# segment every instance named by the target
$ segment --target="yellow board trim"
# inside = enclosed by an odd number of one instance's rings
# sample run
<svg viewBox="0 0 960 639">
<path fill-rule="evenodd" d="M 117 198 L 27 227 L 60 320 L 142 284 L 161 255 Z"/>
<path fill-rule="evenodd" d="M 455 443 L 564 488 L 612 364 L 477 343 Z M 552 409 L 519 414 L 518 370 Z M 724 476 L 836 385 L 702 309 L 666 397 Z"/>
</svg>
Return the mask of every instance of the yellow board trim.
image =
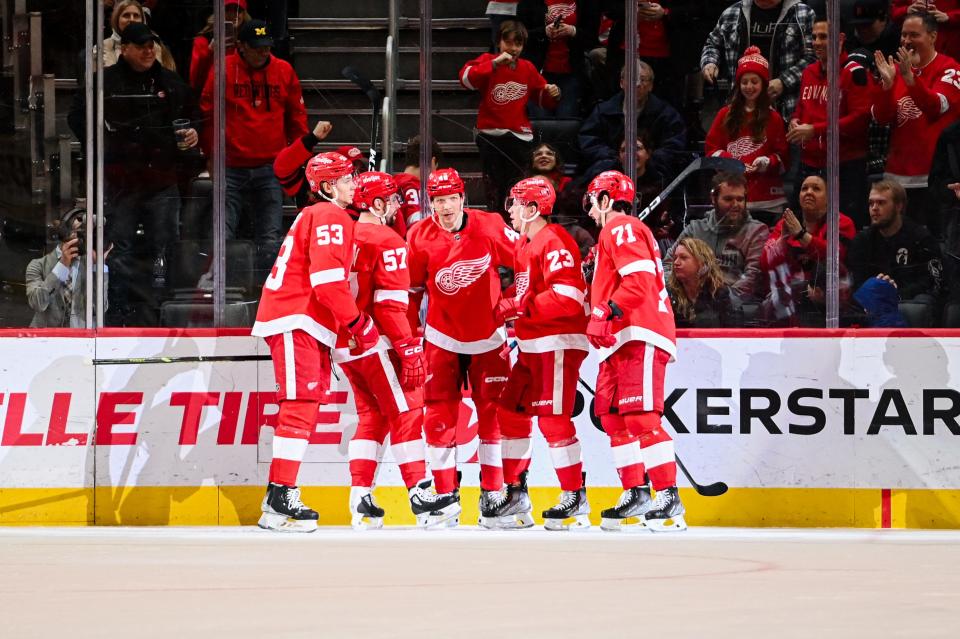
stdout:
<svg viewBox="0 0 960 639">
<path fill-rule="evenodd" d="M 147 487 L 68 489 L 0 488 L 0 525 L 127 525 L 228 526 L 256 524 L 265 488 L 258 486 Z M 880 528 L 883 520 L 880 489 L 734 488 L 721 497 L 705 498 L 688 489 L 680 489 L 690 526 L 783 527 L 835 527 Z M 890 519 L 892 528 L 960 528 L 960 490 L 891 490 Z M 321 512 L 321 525 L 349 525 L 348 487 L 303 487 L 303 501 Z M 387 512 L 386 525 L 414 525 L 405 489 L 399 487 L 377 487 L 375 497 Z M 598 524 L 600 511 L 616 502 L 620 488 L 590 487 L 591 520 Z M 540 512 L 558 501 L 559 489 L 532 487 L 535 520 L 541 524 Z M 463 524 L 476 524 L 479 491 L 476 487 L 462 489 Z"/>
</svg>

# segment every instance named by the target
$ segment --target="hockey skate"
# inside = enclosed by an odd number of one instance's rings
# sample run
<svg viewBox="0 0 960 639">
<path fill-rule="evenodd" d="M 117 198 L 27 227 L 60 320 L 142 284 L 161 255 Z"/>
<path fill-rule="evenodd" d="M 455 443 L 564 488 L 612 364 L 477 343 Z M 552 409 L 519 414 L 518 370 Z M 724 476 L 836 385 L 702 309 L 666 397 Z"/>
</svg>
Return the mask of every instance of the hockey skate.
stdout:
<svg viewBox="0 0 960 639">
<path fill-rule="evenodd" d="M 313 532 L 317 529 L 318 513 L 304 505 L 301 500 L 301 492 L 299 488 L 270 483 L 262 503 L 262 514 L 258 522 L 260 528 L 285 532 Z"/>
<path fill-rule="evenodd" d="M 412 511 L 416 518 L 418 527 L 435 527 L 444 524 L 452 519 L 457 518 L 460 512 L 459 496 L 458 491 L 441 495 L 430 490 L 433 482 L 429 479 L 425 479 L 408 491 Z"/>
<path fill-rule="evenodd" d="M 504 499 L 493 510 L 488 520 L 486 526 L 483 515 L 479 525 L 490 528 L 494 527 L 505 530 L 530 528 L 535 524 L 531 515 L 532 507 L 529 497 L 526 479 L 527 474 L 525 470 L 520 476 L 518 483 L 514 484 L 507 484 L 504 489 Z"/>
<path fill-rule="evenodd" d="M 589 515 L 590 509 L 587 499 L 585 485 L 577 491 L 562 491 L 559 504 L 543 512 L 544 528 L 551 531 L 564 530 L 586 529 L 590 527 Z"/>
<path fill-rule="evenodd" d="M 496 512 L 505 504 L 507 498 L 505 488 L 498 491 L 481 490 L 478 506 L 479 513 L 478 525 L 483 528 L 493 530 L 499 528 Z"/>
<path fill-rule="evenodd" d="M 653 503 L 649 487 L 644 485 L 625 490 L 621 495 L 615 507 L 609 508 L 602 511 L 601 529 L 608 531 L 619 531 L 625 528 L 630 529 L 645 529 L 645 521 L 644 516 Z"/>
<path fill-rule="evenodd" d="M 644 517 L 646 526 L 654 532 L 673 531 L 682 531 L 688 529 L 684 518 L 685 508 L 680 500 L 677 487 L 673 486 L 657 492 Z"/>
<path fill-rule="evenodd" d="M 351 487 L 350 496 L 351 525 L 354 530 L 382 529 L 385 512 L 374 500 L 370 487 Z"/>
</svg>

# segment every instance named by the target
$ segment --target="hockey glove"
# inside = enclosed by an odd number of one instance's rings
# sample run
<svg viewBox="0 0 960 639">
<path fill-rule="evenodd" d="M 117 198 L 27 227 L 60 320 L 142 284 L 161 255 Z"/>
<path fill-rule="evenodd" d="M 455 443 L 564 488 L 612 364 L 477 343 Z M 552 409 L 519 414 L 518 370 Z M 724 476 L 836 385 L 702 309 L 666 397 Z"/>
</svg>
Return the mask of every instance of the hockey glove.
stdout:
<svg viewBox="0 0 960 639">
<path fill-rule="evenodd" d="M 496 311 L 497 315 L 496 319 L 498 326 L 510 321 L 514 321 L 525 314 L 525 309 L 527 298 L 525 295 L 523 298 L 512 297 L 502 298 Z"/>
<path fill-rule="evenodd" d="M 399 356 L 401 365 L 400 382 L 402 388 L 409 391 L 422 387 L 425 382 L 425 371 L 423 359 L 423 348 L 419 338 L 412 337 L 394 342 L 393 346 Z"/>
<path fill-rule="evenodd" d="M 379 340 L 380 336 L 373 319 L 365 313 L 361 312 L 356 319 L 347 326 L 347 330 L 352 334 L 352 344 L 349 353 L 355 356 L 360 355 L 375 346 Z"/>
<path fill-rule="evenodd" d="M 595 306 L 592 310 L 586 332 L 588 341 L 596 348 L 608 348 L 616 344 L 616 338 L 612 333 L 612 320 L 622 317 L 622 311 L 612 303 L 601 303 Z"/>
</svg>

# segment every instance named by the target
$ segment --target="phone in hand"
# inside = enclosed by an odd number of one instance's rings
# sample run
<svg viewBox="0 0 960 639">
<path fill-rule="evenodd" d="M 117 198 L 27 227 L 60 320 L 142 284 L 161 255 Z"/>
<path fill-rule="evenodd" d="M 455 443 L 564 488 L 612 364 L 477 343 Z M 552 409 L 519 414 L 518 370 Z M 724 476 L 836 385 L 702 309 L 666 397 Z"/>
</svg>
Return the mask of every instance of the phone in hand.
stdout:
<svg viewBox="0 0 960 639">
<path fill-rule="evenodd" d="M 227 48 L 235 46 L 236 42 L 235 40 L 236 36 L 236 27 L 234 23 L 230 21 L 224 23 L 225 44 Z"/>
<path fill-rule="evenodd" d="M 554 20 L 552 24 L 552 26 L 554 30 L 558 29 L 561 26 L 562 22 L 562 16 L 558 15 Z"/>
</svg>

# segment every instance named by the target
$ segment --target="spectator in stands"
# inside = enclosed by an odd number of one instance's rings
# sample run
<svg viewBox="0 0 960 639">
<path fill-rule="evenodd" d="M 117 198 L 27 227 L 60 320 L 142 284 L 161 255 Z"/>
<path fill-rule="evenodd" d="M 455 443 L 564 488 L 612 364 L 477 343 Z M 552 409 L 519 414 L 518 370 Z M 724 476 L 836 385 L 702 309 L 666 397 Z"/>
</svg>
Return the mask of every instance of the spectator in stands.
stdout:
<svg viewBox="0 0 960 639">
<path fill-rule="evenodd" d="M 872 82 L 871 75 L 862 66 L 848 64 L 848 57 L 843 48 L 845 36 L 841 33 L 839 47 L 829 47 L 829 25 L 825 17 L 818 16 L 813 27 L 813 42 L 818 61 L 804 68 L 799 100 L 787 133 L 787 141 L 801 146 L 801 178 L 815 173 L 824 174 L 827 158 L 826 146 L 827 124 L 827 64 L 831 49 L 840 53 L 839 156 L 840 209 L 848 213 L 853 220 L 856 228 L 861 228 L 869 222 L 866 214 L 867 178 L 867 139 L 870 114 Z"/>
<path fill-rule="evenodd" d="M 876 91 L 872 113 L 876 121 L 893 126 L 884 178 L 897 180 L 906 189 L 908 200 L 906 211 L 909 216 L 927 226 L 934 235 L 939 237 L 940 231 L 935 202 L 928 197 L 928 176 L 937 139 L 942 131 L 957 118 L 960 99 L 960 63 L 934 49 L 939 26 L 936 19 L 929 13 L 911 15 L 905 19 L 901 33 L 901 47 L 897 55 L 886 58 L 879 52 L 875 53 L 876 66 L 881 79 L 881 91 Z"/>
<path fill-rule="evenodd" d="M 935 45 L 936 50 L 956 59 L 960 56 L 960 1 L 956 0 L 892 0 L 891 15 L 894 21 L 902 24 L 907 17 L 924 13 L 932 15 L 939 25 L 938 35 Z"/>
<path fill-rule="evenodd" d="M 249 20 L 243 24 L 238 35 L 237 52 L 227 57 L 225 85 L 226 89 L 226 231 L 227 239 L 239 238 L 242 208 L 245 202 L 249 204 L 254 216 L 255 241 L 258 253 L 256 264 L 264 278 L 274 262 L 282 236 L 282 190 L 274 171 L 274 160 L 283 149 L 307 134 L 306 113 L 299 81 L 291 65 L 284 60 L 271 56 L 272 38 L 265 21 Z M 214 77 L 210 73 L 201 100 L 201 110 L 206 121 L 212 121 L 214 106 Z M 212 135 L 204 135 L 204 148 L 209 158 L 212 152 Z"/>
<path fill-rule="evenodd" d="M 417 135 L 407 141 L 404 171 L 394 175 L 402 201 L 398 217 L 403 219 L 408 229 L 415 223 L 424 217 L 421 208 L 420 200 L 421 178 L 421 137 Z M 435 171 L 442 159 L 442 149 L 436 141 L 431 140 L 431 161 L 430 172 Z"/>
<path fill-rule="evenodd" d="M 744 303 L 757 301 L 767 292 L 760 265 L 761 254 L 769 233 L 768 227 L 762 223 L 752 219 L 747 208 L 747 183 L 743 175 L 731 173 L 719 173 L 714 177 L 711 195 L 713 207 L 704 218 L 692 221 L 682 232 L 663 260 L 665 273 L 669 277 L 677 247 L 684 238 L 690 237 L 702 240 L 712 249 L 724 274 L 725 283 L 730 287 L 735 306 L 738 307 Z"/>
<path fill-rule="evenodd" d="M 532 128 L 527 115 L 527 104 L 531 99 L 542 106 L 553 107 L 560 96 L 560 88 L 547 82 L 530 62 L 519 57 L 529 36 L 527 30 L 520 22 L 509 20 L 501 23 L 499 37 L 499 54 L 486 53 L 466 63 L 459 73 L 460 81 L 466 88 L 482 92 L 482 100 L 478 112 L 476 141 L 483 164 L 488 210 L 495 211 L 502 207 L 510 187 L 522 177 L 533 138 Z"/>
<path fill-rule="evenodd" d="M 527 24 L 530 38 L 524 54 L 543 74 L 547 82 L 559 86 L 561 97 L 555 108 L 546 108 L 530 103 L 529 110 L 530 118 L 581 118 L 581 101 L 585 86 L 585 52 L 595 45 L 597 37 L 597 23 L 593 16 L 598 14 L 594 8 L 597 3 L 569 0 L 547 0 L 533 4 L 531 10 L 540 14 L 532 17 L 538 22 L 535 27 Z"/>
<path fill-rule="evenodd" d="M 762 307 L 762 315 L 768 319 L 790 326 L 808 322 L 822 326 L 826 306 L 818 291 L 817 280 L 825 273 L 828 250 L 827 241 L 827 184 L 820 175 L 810 175 L 804 179 L 800 191 L 801 219 L 790 208 L 786 209 L 781 220 L 775 225 L 765 244 L 760 262 L 761 268 L 769 277 L 770 291 Z M 856 232 L 853 221 L 841 212 L 839 218 L 840 299 L 843 304 L 849 297 L 849 284 L 845 266 L 848 247 Z"/>
<path fill-rule="evenodd" d="M 711 83 L 715 83 L 723 67 L 732 83 L 738 66 L 737 62 L 749 45 L 757 46 L 762 56 L 771 63 L 768 91 L 783 118 L 788 119 L 793 113 L 798 95 L 803 67 L 815 61 L 812 43 L 813 10 L 799 0 L 739 0 L 723 12 L 703 47 L 700 64 L 704 79 Z"/>
<path fill-rule="evenodd" d="M 686 152 L 686 129 L 680 114 L 665 101 L 651 94 L 655 78 L 651 65 L 638 60 L 635 93 L 637 104 L 637 130 L 648 131 L 654 149 L 646 170 L 667 181 L 687 163 L 689 156 Z M 618 158 L 619 142 L 624 136 L 624 93 L 626 85 L 625 72 L 621 70 L 620 79 L 621 92 L 596 107 L 580 129 L 579 142 L 583 155 L 583 165 L 587 168 L 576 182 L 583 186 L 598 174 L 615 166 Z"/>
<path fill-rule="evenodd" d="M 210 15 L 203 28 L 194 39 L 193 44 L 189 77 L 190 84 L 198 94 L 202 93 L 213 65 L 216 46 L 214 38 L 214 16 Z M 227 32 L 224 50 L 226 55 L 234 54 L 235 50 L 235 35 L 246 21 L 252 18 L 247 12 L 247 0 L 224 0 L 225 21 L 233 25 L 233 34 Z"/>
<path fill-rule="evenodd" d="M 300 210 L 316 201 L 314 194 L 311 190 L 305 176 L 305 165 L 314 154 L 314 148 L 332 132 L 333 125 L 327 121 L 318 121 L 311 132 L 294 141 L 278 154 L 274 162 L 274 172 L 285 194 L 295 200 L 298 210 Z"/>
<path fill-rule="evenodd" d="M 547 178 L 553 185 L 558 197 L 570 183 L 572 179 L 564 174 L 564 162 L 559 149 L 549 143 L 543 142 L 534 147 L 530 155 L 530 161 L 526 173 L 526 177 L 539 176 Z"/>
<path fill-rule="evenodd" d="M 786 141 L 784 119 L 771 106 L 769 87 L 769 65 L 756 46 L 750 46 L 737 64 L 734 93 L 730 103 L 719 111 L 706 137 L 705 152 L 709 156 L 734 158 L 744 162 L 748 188 L 748 207 L 752 215 L 771 225 L 779 216 L 786 202 L 784 192 L 782 174 L 788 161 L 788 146 Z"/>
<path fill-rule="evenodd" d="M 912 326 L 930 326 L 941 281 L 941 250 L 938 242 L 924 226 L 905 216 L 907 197 L 904 187 L 895 180 L 883 180 L 872 185 L 869 196 L 869 208 L 871 226 L 859 232 L 851 243 L 848 260 L 853 276 L 853 289 L 858 289 L 868 278 L 886 276 L 895 282 L 900 295 L 901 307 Z"/>
<path fill-rule="evenodd" d="M 496 51 L 500 40 L 501 28 L 504 21 L 517 20 L 518 6 L 519 0 L 492 0 L 488 2 L 485 14 L 491 22 L 491 52 Z"/>
<path fill-rule="evenodd" d="M 635 145 L 635 156 L 636 176 L 635 183 L 638 211 L 642 210 L 644 206 L 658 196 L 664 190 L 665 180 L 657 173 L 649 169 L 650 159 L 655 149 L 648 131 L 640 130 Z M 674 243 L 673 224 L 670 214 L 669 199 L 660 205 L 643 220 L 651 230 L 660 244 L 661 252 L 665 252 Z M 619 145 L 618 162 L 614 169 L 623 172 L 625 167 L 627 149 L 626 142 L 621 138 Z"/>
<path fill-rule="evenodd" d="M 938 139 L 931 166 L 929 181 L 931 192 L 931 201 L 937 206 L 944 243 L 944 271 L 949 303 L 960 303 L 960 121 L 956 121 L 945 129 Z"/>
<path fill-rule="evenodd" d="M 104 70 L 104 209 L 107 241 L 116 245 L 108 261 L 115 280 L 110 290 L 110 312 L 106 319 L 108 325 L 141 325 L 155 323 L 152 313 L 162 292 L 151 290 L 150 267 L 163 258 L 169 245 L 177 239 L 181 203 L 178 187 L 178 171 L 185 165 L 186 154 L 177 147 L 179 142 L 186 150 L 198 144 L 197 130 L 191 125 L 175 133 L 173 120 L 196 118 L 191 90 L 177 74 L 164 68 L 156 59 L 157 36 L 143 23 L 132 22 L 121 34 L 121 57 L 117 64 Z M 85 140 L 85 104 L 83 91 L 78 91 L 68 117 L 70 127 L 78 139 Z M 149 248 L 144 253 L 135 246 L 138 228 L 142 223 Z"/>
<path fill-rule="evenodd" d="M 880 80 L 876 70 L 874 51 L 878 50 L 883 53 L 884 59 L 896 53 L 900 45 L 900 25 L 889 18 L 890 0 L 853 0 L 850 17 L 847 21 L 846 44 L 852 58 L 858 61 L 870 71 L 875 84 Z M 867 171 L 871 179 L 880 179 L 884 172 L 891 128 L 872 119 L 868 128 L 868 142 Z"/>
<path fill-rule="evenodd" d="M 105 68 L 116 64 L 120 56 L 120 33 L 132 22 L 147 23 L 143 5 L 137 0 L 121 0 L 114 4 L 110 16 L 110 22 L 112 29 L 111 36 L 103 41 L 103 64 Z M 176 66 L 172 55 L 168 48 L 164 45 L 158 36 L 155 47 L 157 60 L 166 68 L 172 71 L 176 71 Z"/>
<path fill-rule="evenodd" d="M 733 307 L 730 290 L 725 282 L 724 275 L 717 262 L 714 252 L 706 242 L 692 237 L 686 237 L 678 242 L 674 251 L 672 269 L 666 284 L 674 313 L 675 321 L 678 328 L 702 328 L 733 326 Z"/>
<path fill-rule="evenodd" d="M 85 210 L 77 208 L 66 212 L 57 223 L 55 230 L 58 242 L 54 250 L 40 258 L 31 260 L 26 269 L 25 280 L 27 301 L 34 314 L 30 328 L 86 328 L 86 301 Z M 104 266 L 104 285 L 108 288 L 109 272 Z M 96 265 L 96 251 L 92 254 Z M 104 256 L 109 257 L 109 247 Z"/>
</svg>

